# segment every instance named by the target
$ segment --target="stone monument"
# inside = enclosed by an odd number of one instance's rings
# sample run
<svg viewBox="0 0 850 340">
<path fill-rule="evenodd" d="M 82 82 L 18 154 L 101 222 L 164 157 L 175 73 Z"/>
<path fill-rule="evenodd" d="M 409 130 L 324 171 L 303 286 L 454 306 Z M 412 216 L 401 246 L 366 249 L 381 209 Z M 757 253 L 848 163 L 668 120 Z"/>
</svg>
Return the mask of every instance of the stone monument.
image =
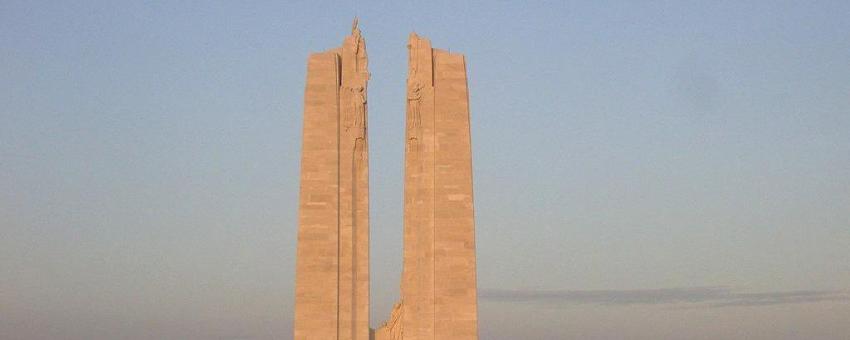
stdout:
<svg viewBox="0 0 850 340">
<path fill-rule="evenodd" d="M 465 60 L 463 55 L 432 48 L 430 42 L 412 33 L 409 40 L 409 65 L 407 85 L 408 101 L 407 110 L 404 197 L 403 269 L 401 287 L 401 300 L 394 308 L 388 321 L 375 332 L 375 340 L 477 339 L 477 295 L 471 152 L 468 93 Z"/>
<path fill-rule="evenodd" d="M 296 262 L 296 284 L 294 334 L 295 339 L 338 339 L 369 340 L 369 229 L 367 107 L 366 92 L 369 76 L 365 43 L 355 20 L 351 35 L 345 38 L 342 47 L 309 55 L 304 107 L 298 240 Z"/>
<path fill-rule="evenodd" d="M 296 273 L 295 339 L 345 340 L 473 340 L 478 338 L 476 272 L 469 107 L 465 60 L 462 55 L 432 48 L 429 40 L 410 34 L 407 90 L 404 201 L 403 266 L 400 301 L 395 305 L 387 321 L 376 330 L 369 330 L 369 259 L 367 109 L 366 90 L 369 77 L 364 41 L 355 21 L 351 34 L 340 48 L 310 55 L 305 98 L 298 242 Z"/>
</svg>

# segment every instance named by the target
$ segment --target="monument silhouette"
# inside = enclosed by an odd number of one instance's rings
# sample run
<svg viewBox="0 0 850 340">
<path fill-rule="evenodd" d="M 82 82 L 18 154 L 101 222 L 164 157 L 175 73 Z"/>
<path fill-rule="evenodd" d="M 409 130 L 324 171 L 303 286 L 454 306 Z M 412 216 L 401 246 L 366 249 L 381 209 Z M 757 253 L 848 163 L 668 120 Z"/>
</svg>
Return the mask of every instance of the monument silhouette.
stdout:
<svg viewBox="0 0 850 340">
<path fill-rule="evenodd" d="M 400 299 L 385 322 L 376 330 L 369 329 L 369 262 L 368 131 L 367 88 L 369 77 L 366 46 L 355 18 L 351 34 L 345 38 L 341 47 L 309 56 L 305 91 L 297 256 L 294 338 L 300 340 L 370 340 L 477 339 L 477 294 L 469 104 L 465 60 L 463 55 L 432 48 L 430 41 L 412 33 L 409 39 L 405 148 L 403 262 Z"/>
</svg>

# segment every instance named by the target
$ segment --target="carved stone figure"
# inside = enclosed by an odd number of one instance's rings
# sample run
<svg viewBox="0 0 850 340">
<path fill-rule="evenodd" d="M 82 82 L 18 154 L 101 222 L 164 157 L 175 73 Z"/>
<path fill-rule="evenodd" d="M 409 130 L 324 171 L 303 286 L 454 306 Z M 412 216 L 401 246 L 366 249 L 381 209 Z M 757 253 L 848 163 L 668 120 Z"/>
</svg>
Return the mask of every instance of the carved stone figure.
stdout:
<svg viewBox="0 0 850 340">
<path fill-rule="evenodd" d="M 365 107 L 366 101 L 365 90 L 362 86 L 358 86 L 351 89 L 352 95 L 352 103 L 353 107 L 354 121 L 353 125 L 356 130 L 357 138 L 363 138 L 365 135 Z"/>
<path fill-rule="evenodd" d="M 412 32 L 410 35 L 409 42 L 407 46 L 409 50 L 409 75 L 408 79 L 415 79 L 418 68 L 418 52 L 419 48 L 418 43 L 419 39 L 415 32 Z"/>
<path fill-rule="evenodd" d="M 403 340 L 403 301 L 395 304 L 391 312 L 390 318 L 385 322 L 376 330 L 374 340 Z"/>
<path fill-rule="evenodd" d="M 410 117 L 408 118 L 409 123 L 409 128 L 417 128 L 421 125 L 420 104 L 422 97 L 421 91 L 423 87 L 419 81 L 414 81 L 409 88 L 407 99 L 408 100 Z"/>
<path fill-rule="evenodd" d="M 358 20 L 359 19 L 355 18 L 352 25 L 352 32 L 351 34 L 353 38 L 354 42 L 354 50 L 355 54 L 359 53 L 360 46 L 360 42 L 362 38 L 361 32 L 358 26 Z"/>
</svg>

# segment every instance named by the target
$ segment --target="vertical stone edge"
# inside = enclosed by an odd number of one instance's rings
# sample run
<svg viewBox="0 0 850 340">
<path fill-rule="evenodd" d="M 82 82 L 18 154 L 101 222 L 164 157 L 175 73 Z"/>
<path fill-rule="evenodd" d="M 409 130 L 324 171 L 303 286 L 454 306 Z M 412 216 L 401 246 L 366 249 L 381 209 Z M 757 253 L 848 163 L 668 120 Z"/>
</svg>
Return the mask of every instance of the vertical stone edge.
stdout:
<svg viewBox="0 0 850 340">
<path fill-rule="evenodd" d="M 436 129 L 435 172 L 436 181 L 435 266 L 435 281 L 436 308 L 435 335 L 437 339 L 477 339 L 477 290 L 472 165 L 469 102 L 465 59 L 463 55 L 434 49 L 434 68 Z"/>
<path fill-rule="evenodd" d="M 307 79 L 305 89 L 299 203 L 299 221 L 296 260 L 296 273 L 294 339 L 335 339 L 338 325 L 338 281 L 339 175 L 339 137 L 339 57 L 334 52 L 312 53 L 308 59 Z"/>
</svg>

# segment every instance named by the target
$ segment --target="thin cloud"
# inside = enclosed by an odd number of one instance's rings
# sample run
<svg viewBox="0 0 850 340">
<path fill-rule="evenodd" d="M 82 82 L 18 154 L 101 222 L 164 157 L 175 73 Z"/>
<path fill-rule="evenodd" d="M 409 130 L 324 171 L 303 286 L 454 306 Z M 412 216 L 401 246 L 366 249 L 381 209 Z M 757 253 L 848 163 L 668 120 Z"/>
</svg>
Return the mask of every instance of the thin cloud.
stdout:
<svg viewBox="0 0 850 340">
<path fill-rule="evenodd" d="M 846 291 L 828 290 L 809 290 L 762 292 L 741 292 L 728 287 L 689 287 L 685 288 L 638 289 L 630 290 L 520 290 L 484 289 L 479 293 L 482 300 L 497 302 L 539 304 L 554 306 L 587 304 L 602 305 L 641 305 L 684 304 L 693 307 L 706 307 L 717 308 L 724 307 L 757 306 L 822 302 L 850 301 L 850 296 Z"/>
</svg>

